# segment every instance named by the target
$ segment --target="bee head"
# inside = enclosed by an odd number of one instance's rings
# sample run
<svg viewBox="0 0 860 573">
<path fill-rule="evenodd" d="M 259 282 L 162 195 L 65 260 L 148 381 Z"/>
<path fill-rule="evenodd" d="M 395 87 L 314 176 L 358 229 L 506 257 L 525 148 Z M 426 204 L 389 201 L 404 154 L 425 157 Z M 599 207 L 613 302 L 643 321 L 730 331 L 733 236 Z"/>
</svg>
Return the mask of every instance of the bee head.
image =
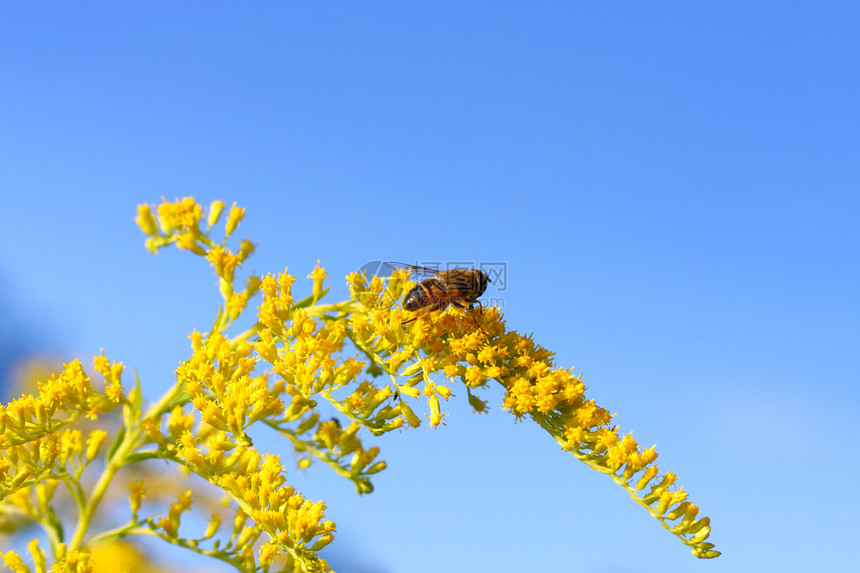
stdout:
<svg viewBox="0 0 860 573">
<path fill-rule="evenodd" d="M 476 269 L 477 279 L 477 296 L 481 296 L 485 291 L 489 282 L 489 278 L 487 274 L 481 270 Z"/>
</svg>

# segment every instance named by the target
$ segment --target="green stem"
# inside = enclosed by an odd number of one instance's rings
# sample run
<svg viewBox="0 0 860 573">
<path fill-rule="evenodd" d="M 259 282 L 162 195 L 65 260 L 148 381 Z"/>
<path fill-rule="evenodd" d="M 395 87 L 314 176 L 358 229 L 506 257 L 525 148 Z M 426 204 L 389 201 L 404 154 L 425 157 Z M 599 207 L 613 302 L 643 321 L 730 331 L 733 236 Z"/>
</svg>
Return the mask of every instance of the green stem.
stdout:
<svg viewBox="0 0 860 573">
<path fill-rule="evenodd" d="M 65 476 L 62 480 L 72 498 L 79 507 L 83 509 L 85 502 L 85 494 L 78 480 L 79 476 L 73 479 L 71 476 Z"/>
<path fill-rule="evenodd" d="M 309 315 L 314 316 L 323 314 L 329 312 L 336 312 L 342 315 L 350 314 L 356 310 L 356 301 L 349 300 L 336 303 L 324 305 L 315 305 L 306 307 L 305 312 Z"/>
<path fill-rule="evenodd" d="M 131 439 L 132 433 L 128 432 L 112 460 L 108 462 L 106 466 L 93 489 L 91 496 L 80 515 L 76 529 L 68 547 L 69 551 L 75 551 L 80 548 L 89 525 L 101 501 L 114 477 L 122 465 L 115 460 L 122 460 L 133 446 Z"/>
<path fill-rule="evenodd" d="M 157 403 L 152 405 L 143 416 L 144 419 L 156 417 L 161 415 L 174 406 L 173 402 L 184 392 L 184 385 L 182 382 L 178 382 L 166 393 L 165 393 Z M 133 433 L 130 429 L 129 433 L 139 434 L 141 430 L 138 423 L 133 430 Z"/>
<path fill-rule="evenodd" d="M 115 541 L 132 534 L 142 534 L 149 533 L 149 529 L 142 527 L 142 523 L 130 522 L 115 529 L 101 533 L 93 537 L 88 541 L 88 545 L 95 546 L 103 543 L 107 543 Z"/>
<path fill-rule="evenodd" d="M 364 418 L 353 413 L 352 410 L 344 406 L 336 399 L 331 394 L 327 389 L 320 392 L 321 395 L 329 401 L 332 406 L 348 419 L 353 421 L 368 429 L 373 435 L 380 435 L 385 432 L 382 429 L 387 422 L 384 420 L 379 420 L 378 416 L 372 419 L 368 418 Z"/>
<path fill-rule="evenodd" d="M 255 334 L 259 333 L 263 326 L 261 322 L 257 321 L 255 324 L 245 331 L 231 338 L 231 346 L 235 346 L 239 342 L 243 341 Z"/>
</svg>

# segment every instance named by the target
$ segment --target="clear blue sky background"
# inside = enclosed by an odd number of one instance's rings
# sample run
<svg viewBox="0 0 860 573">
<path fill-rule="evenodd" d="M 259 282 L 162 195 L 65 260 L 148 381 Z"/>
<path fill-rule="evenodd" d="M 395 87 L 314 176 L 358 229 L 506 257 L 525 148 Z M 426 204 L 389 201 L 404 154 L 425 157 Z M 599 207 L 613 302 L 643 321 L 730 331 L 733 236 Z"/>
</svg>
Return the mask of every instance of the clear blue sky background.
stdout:
<svg viewBox="0 0 860 573">
<path fill-rule="evenodd" d="M 575 461 L 530 422 L 519 424 L 499 409 L 501 393 L 495 389 L 489 416 L 474 416 L 457 390 L 447 427 L 390 434 L 380 442 L 390 468 L 376 479 L 377 492 L 362 498 L 322 467 L 289 476 L 308 497 L 326 500 L 340 535 L 328 554 L 341 571 L 421 572 L 438 571 L 847 571 L 856 562 L 858 449 L 856 443 L 860 369 L 860 263 L 858 9 L 855 3 L 523 2 L 432 2 L 98 3 L 0 7 L 0 193 L 0 276 L 6 340 L 70 357 L 105 352 L 139 371 L 150 399 L 167 387 L 176 364 L 188 355 L 188 331 L 209 326 L 219 297 L 209 268 L 187 253 L 148 254 L 132 220 L 137 203 L 184 196 L 237 201 L 248 209 L 242 232 L 260 246 L 248 267 L 261 273 L 289 269 L 304 278 L 319 258 L 332 278 L 334 301 L 345 295 L 343 276 L 368 260 L 504 261 L 508 266 L 508 288 L 486 294 L 502 300 L 508 325 L 556 352 L 558 363 L 582 371 L 591 395 L 644 445 L 658 444 L 662 469 L 674 471 L 713 525 L 712 540 L 725 555 L 701 563 L 611 481 Z M 344 197 L 342 201 L 266 124 L 270 123 Z M 533 185 L 529 185 L 575 140 L 575 144 Z"/>
</svg>

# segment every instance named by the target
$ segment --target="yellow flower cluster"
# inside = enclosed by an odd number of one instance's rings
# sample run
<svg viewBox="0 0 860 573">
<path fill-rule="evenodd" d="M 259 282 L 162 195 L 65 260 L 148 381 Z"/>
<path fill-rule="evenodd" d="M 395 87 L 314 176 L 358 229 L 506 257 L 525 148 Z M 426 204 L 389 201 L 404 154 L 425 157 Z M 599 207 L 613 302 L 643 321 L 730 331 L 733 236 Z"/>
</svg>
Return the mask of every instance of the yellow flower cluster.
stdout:
<svg viewBox="0 0 860 573">
<path fill-rule="evenodd" d="M 222 201 L 215 201 L 210 206 L 206 232 L 201 230 L 200 224 L 204 214 L 202 206 L 190 197 L 174 202 L 163 201 L 157 208 L 157 219 L 148 204 L 138 206 L 138 214 L 135 221 L 148 237 L 146 247 L 153 252 L 161 247 L 174 242 L 181 248 L 189 250 L 199 255 L 206 255 L 205 247 L 215 246 L 208 237 L 208 232 L 219 220 L 225 205 Z M 228 217 L 227 235 L 230 235 L 244 216 L 244 209 L 238 208 L 234 205 Z"/>
<path fill-rule="evenodd" d="M 309 277 L 314 281 L 311 296 L 300 301 L 293 300 L 291 289 L 295 279 L 286 270 L 277 277 L 269 275 L 262 279 L 260 289 L 263 297 L 258 314 L 260 327 L 254 346 L 257 355 L 265 361 L 269 370 L 277 376 L 276 391 L 284 393 L 289 400 L 281 417 L 267 422 L 292 441 L 297 451 L 307 453 L 322 461 L 353 482 L 360 493 L 373 491 L 368 476 L 385 468 L 384 462 L 372 463 L 378 453 L 378 448 L 363 448 L 357 432 L 363 425 L 376 434 L 400 427 L 403 422 L 399 411 L 386 403 L 393 393 L 389 388 L 378 389 L 369 382 L 356 380 L 368 365 L 354 356 L 341 355 L 350 330 L 344 320 L 323 320 L 320 315 L 325 311 L 346 314 L 350 308 L 348 304 L 319 307 L 312 306 L 327 290 L 323 288 L 325 272 L 318 264 Z M 357 423 L 343 431 L 330 422 L 320 421 L 316 406 L 320 398 L 326 399 L 342 414 Z M 341 388 L 354 387 L 352 392 L 339 399 L 335 395 Z"/>
<path fill-rule="evenodd" d="M 245 239 L 233 250 L 226 244 L 246 212 L 234 204 L 226 216 L 222 240 L 214 241 L 211 234 L 226 210 L 225 202 L 215 201 L 206 209 L 191 197 L 153 207 L 140 205 L 136 219 L 152 252 L 171 244 L 205 258 L 218 277 L 223 303 L 209 332 L 191 334 L 192 355 L 176 369 L 176 384 L 144 412 L 139 385 L 126 396 L 120 383 L 124 365 L 97 355 L 93 367 L 106 380 L 104 393 L 93 389 L 79 362 L 66 364 L 61 374 L 39 385 L 38 396 L 25 396 L 0 408 L 0 501 L 42 524 L 52 541 L 55 570 L 91 571 L 90 544 L 111 543 L 142 532 L 246 570 L 327 571 L 329 566 L 316 553 L 332 541 L 336 525 L 324 517 L 325 503 L 306 500 L 288 481 L 279 457 L 256 450 L 248 434 L 251 426 L 265 425 L 291 441 L 303 468 L 318 460 L 354 483 L 358 493 L 372 492 L 371 476 L 386 468 L 377 446 L 363 443 L 362 428 L 375 435 L 421 425 L 420 407 L 432 428 L 444 424 L 443 405 L 461 382 L 476 413 L 488 410 L 479 392 L 494 381 L 506 389 L 502 407 L 520 420 L 530 418 L 547 431 L 567 451 L 591 467 L 610 476 L 700 558 L 720 555 L 707 540 L 711 526 L 676 484 L 676 475 L 658 473 L 655 448 L 642 449 L 630 435 L 620 435 L 609 412 L 587 398 L 581 377 L 554 365 L 552 353 L 536 344 L 532 338 L 507 329 L 498 308 L 406 312 L 398 302 L 414 283 L 404 270 L 386 279 L 349 274 L 350 300 L 324 305 L 327 271 L 318 263 L 310 273 L 310 292 L 303 298 L 293 296 L 295 277 L 288 272 L 249 278 L 237 289 L 237 275 L 255 247 Z M 154 458 L 168 460 L 208 481 L 232 499 L 233 529 L 215 540 L 224 517 L 213 513 L 203 537 L 183 537 L 181 516 L 195 510 L 191 491 L 181 491 L 165 512 L 153 515 L 144 503 L 149 477 L 130 484 L 130 522 L 100 536 L 88 537 L 88 530 L 111 481 L 122 466 Z M 68 487 L 79 508 L 79 520 L 67 547 L 51 502 L 59 483 Z M 123 425 L 109 448 L 102 448 L 108 436 L 101 428 L 87 433 L 66 426 L 79 417 L 93 418 L 122 405 Z M 88 492 L 80 476 L 105 449 L 109 450 L 100 477 Z M 256 323 L 243 332 L 227 334 L 258 293 Z M 37 571 L 46 571 L 47 558 L 36 543 L 29 550 Z M 14 572 L 28 570 L 20 555 L 10 551 L 3 559 Z M 337 418 L 321 416 L 319 405 L 324 400 L 336 410 Z"/>
<path fill-rule="evenodd" d="M 106 368 L 111 376 L 106 378 L 106 392 L 102 394 L 93 389 L 90 380 L 78 360 L 65 365 L 62 373 L 38 384 L 39 392 L 37 396 L 25 395 L 5 405 L 0 405 L 0 448 L 28 442 L 55 431 L 82 415 L 95 420 L 99 415 L 114 409 L 124 398 L 120 381 L 121 365 Z M 97 356 L 95 360 L 97 370 L 103 366 L 107 360 L 104 356 Z"/>
<path fill-rule="evenodd" d="M 51 573 L 95 573 L 90 551 L 68 551 L 64 543 L 59 543 L 56 550 L 57 558 L 50 568 Z M 45 553 L 39 546 L 38 540 L 34 539 L 27 546 L 34 562 L 36 573 L 47 573 L 49 569 Z M 31 570 L 17 552 L 9 551 L 4 556 L 4 564 L 15 573 L 31 573 Z"/>
<path fill-rule="evenodd" d="M 237 269 L 254 248 L 248 240 L 242 241 L 236 255 L 224 244 L 213 244 L 208 234 L 224 206 L 216 201 L 210 208 L 206 233 L 199 229 L 205 212 L 188 199 L 158 206 L 158 226 L 141 227 L 151 236 L 148 244 L 156 249 L 172 242 L 206 257 L 219 277 L 225 305 L 214 330 L 206 335 L 196 332 L 191 335 L 193 355 L 176 370 L 178 385 L 189 397 L 190 410 L 174 406 L 164 435 L 156 419 L 144 420 L 148 435 L 176 460 L 230 494 L 239 506 L 240 514 L 253 521 L 234 541 L 238 559 L 251 568 L 255 567 L 251 546 L 263 531 L 270 538 L 259 548 L 260 565 L 268 566 L 275 559 L 298 563 L 312 570 L 327 568 L 314 554 L 333 539 L 334 524 L 324 519 L 322 502 L 308 502 L 286 483 L 278 457 L 261 457 L 245 433 L 249 426 L 262 421 L 290 437 L 301 451 L 308 451 L 299 435 L 309 430 L 307 419 L 301 428 L 291 427 L 316 406 L 315 394 L 349 383 L 362 369 L 355 359 L 332 357 L 343 348 L 345 327 L 339 324 L 329 330 L 302 308 L 325 294 L 322 285 L 326 273 L 318 266 L 312 275 L 314 282 L 313 295 L 297 306 L 290 293 L 294 278 L 285 271 L 280 276 L 248 279 L 245 291 L 235 295 L 232 287 Z M 256 327 L 232 340 L 221 330 L 238 317 L 257 290 L 263 294 Z M 158 524 L 165 536 L 175 536 L 180 512 L 174 512 Z M 225 238 L 232 233 L 245 211 L 234 207 L 228 219 Z M 138 224 L 150 217 L 152 210 L 143 206 L 139 211 Z M 337 465 L 338 455 L 319 451 L 320 456 Z M 367 478 L 357 471 L 353 478 L 359 481 Z M 180 501 L 173 508 L 188 508 Z"/>
<path fill-rule="evenodd" d="M 254 374 L 259 357 L 252 354 L 253 348 L 249 343 L 241 341 L 234 345 L 222 334 L 216 333 L 204 340 L 202 335 L 196 331 L 191 335 L 194 353 L 190 360 L 182 364 L 176 372 L 179 381 L 191 396 L 191 402 L 201 415 L 203 421 L 216 429 L 231 433 L 235 438 L 242 438 L 246 428 L 257 421 L 275 416 L 283 411 L 284 406 L 279 396 L 285 389 L 282 383 L 275 384 L 270 389 L 268 377 Z"/>
<path fill-rule="evenodd" d="M 246 466 L 221 477 L 217 484 L 240 501 L 242 509 L 269 538 L 261 550 L 261 564 L 266 565 L 276 558 L 287 555 L 301 562 L 312 563 L 317 562 L 314 553 L 333 541 L 334 523 L 324 519 L 323 511 L 326 506 L 321 502 L 309 502 L 297 493 L 293 486 L 287 485 L 279 457 L 270 454 L 261 460 L 259 455 L 250 457 Z M 316 566 L 325 568 L 324 564 Z"/>
<path fill-rule="evenodd" d="M 275 558 L 292 560 L 314 570 L 326 570 L 325 563 L 317 558 L 314 553 L 333 540 L 334 524 L 324 519 L 322 502 L 308 502 L 285 481 L 285 471 L 278 457 L 270 454 L 263 456 L 254 449 L 231 440 L 227 432 L 216 430 L 206 424 L 200 424 L 196 431 L 189 429 L 194 416 L 179 414 L 175 409 L 169 425 L 171 435 L 181 432 L 176 444 L 176 459 L 227 493 L 238 503 L 239 509 L 236 519 L 243 520 L 234 533 L 234 541 L 242 562 L 249 568 L 254 568 L 254 554 L 249 550 L 264 531 L 269 538 L 260 549 L 260 565 L 266 565 Z M 191 508 L 191 492 L 185 492 L 170 508 L 168 515 L 156 524 L 167 538 L 175 538 L 178 534 L 181 514 Z M 143 495 L 142 484 L 134 484 L 131 497 L 133 513 L 139 509 Z M 208 539 L 214 535 L 220 522 L 215 518 L 203 538 Z M 251 525 L 244 525 L 246 517 L 251 519 Z"/>
<path fill-rule="evenodd" d="M 203 207 L 190 196 L 178 201 L 172 202 L 164 201 L 156 208 L 157 218 L 148 204 L 139 205 L 135 221 L 147 236 L 146 247 L 152 252 L 171 244 L 204 257 L 210 262 L 220 280 L 220 290 L 226 301 L 225 311 L 221 317 L 219 326 L 225 325 L 239 316 L 259 286 L 259 279 L 249 280 L 244 291 L 234 292 L 234 272 L 253 252 L 255 247 L 249 240 L 240 241 L 238 252 L 233 252 L 223 244 L 217 244 L 211 238 L 209 233 L 222 215 L 225 205 L 223 201 L 212 201 L 206 219 L 206 229 L 202 231 L 201 226 L 205 213 Z M 227 217 L 223 241 L 230 237 L 244 217 L 245 211 L 234 203 Z"/>
<path fill-rule="evenodd" d="M 90 431 L 85 439 L 82 430 L 66 428 L 70 423 L 83 415 L 93 420 L 125 400 L 120 381 L 121 365 L 112 364 L 102 355 L 95 358 L 96 370 L 105 368 L 109 375 L 105 377 L 105 394 L 99 393 L 91 386 L 89 378 L 77 360 L 65 365 L 62 373 L 38 384 L 38 395 L 25 395 L 0 407 L 0 500 L 10 495 L 11 502 L 26 508 L 29 487 L 37 484 L 38 495 L 44 506 L 47 501 L 46 494 L 54 489 L 39 482 L 71 476 L 77 480 L 85 468 L 98 454 L 108 435 L 101 428 Z"/>
<path fill-rule="evenodd" d="M 44 436 L 23 444 L 14 445 L 5 449 L 0 460 L 0 489 L 17 505 L 25 509 L 26 513 L 35 515 L 35 511 L 29 511 L 28 491 L 24 488 L 35 485 L 38 497 L 42 503 L 49 501 L 56 484 L 44 481 L 50 479 L 62 479 L 68 475 L 78 479 L 83 471 L 98 455 L 102 446 L 107 438 L 107 433 L 101 429 L 92 430 L 85 441 L 80 430 L 65 429 Z"/>
<path fill-rule="evenodd" d="M 531 337 L 507 330 L 497 308 L 472 309 L 465 315 L 453 309 L 440 313 L 421 313 L 414 317 L 391 305 L 402 292 L 403 279 L 395 277 L 387 290 L 376 278 L 368 284 L 362 276 L 354 274 L 346 278 L 359 308 L 350 317 L 351 339 L 385 371 L 394 376 L 409 378 L 405 386 L 397 385 L 401 394 L 417 397 L 416 383 L 425 380 L 423 394 L 428 397 L 431 425 L 437 426 L 443 418 L 439 408 L 439 397 L 448 398 L 450 390 L 431 381 L 429 375 L 440 371 L 449 379 L 458 379 L 467 387 L 470 402 L 478 413 L 484 411 L 486 403 L 470 392 L 494 380 L 506 389 L 503 407 L 519 419 L 528 415 L 553 436 L 563 448 L 596 470 L 609 474 L 639 503 L 690 547 L 698 558 L 711 558 L 720 555 L 706 539 L 710 532 L 709 518 L 698 518 L 698 508 L 686 500 L 686 493 L 681 489 L 670 489 L 676 479 L 672 473 L 659 477 L 654 447 L 642 450 L 631 435 L 619 436 L 616 427 L 610 427 L 611 413 L 586 398 L 582 377 L 554 365 L 551 352 L 535 344 Z M 406 415 L 413 426 L 419 423 L 417 417 Z M 400 410 L 408 411 L 404 403 Z"/>
</svg>

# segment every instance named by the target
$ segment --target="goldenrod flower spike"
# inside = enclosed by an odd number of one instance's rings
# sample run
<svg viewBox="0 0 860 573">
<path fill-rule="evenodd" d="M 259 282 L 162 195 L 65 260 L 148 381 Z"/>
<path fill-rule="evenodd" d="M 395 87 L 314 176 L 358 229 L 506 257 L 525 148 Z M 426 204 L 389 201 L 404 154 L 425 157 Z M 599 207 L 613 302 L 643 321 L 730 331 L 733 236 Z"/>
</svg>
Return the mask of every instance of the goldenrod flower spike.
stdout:
<svg viewBox="0 0 860 573">
<path fill-rule="evenodd" d="M 711 523 L 676 485 L 676 475 L 658 472 L 656 448 L 642 448 L 630 433 L 621 435 L 609 411 L 587 398 L 581 376 L 555 365 L 552 353 L 536 344 L 532 337 L 508 330 L 497 308 L 415 313 L 404 311 L 397 302 L 413 284 L 406 272 L 396 272 L 388 279 L 349 274 L 350 299 L 324 305 L 326 272 L 319 261 L 295 295 L 295 276 L 287 272 L 237 279 L 255 245 L 245 238 L 232 247 L 227 242 L 246 212 L 234 203 L 224 219 L 225 202 L 215 201 L 207 208 L 189 198 L 138 208 L 137 220 L 151 252 L 172 245 L 205 258 L 217 277 L 224 304 L 213 313 L 215 321 L 191 333 L 191 354 L 177 367 L 175 384 L 145 409 L 139 380 L 127 395 L 122 383 L 124 365 L 101 354 L 92 361 L 104 384 L 94 384 L 78 360 L 65 364 L 60 373 L 38 383 L 36 395 L 25 395 L 0 408 L 0 508 L 40 524 L 51 544 L 48 551 L 29 544 L 34 570 L 91 571 L 90 549 L 143 533 L 247 571 L 329 571 L 328 564 L 316 554 L 334 540 L 335 524 L 325 518 L 325 503 L 305 499 L 290 483 L 281 459 L 257 447 L 250 438 L 252 426 L 266 425 L 291 441 L 302 469 L 318 461 L 352 482 L 360 494 L 373 492 L 372 476 L 387 468 L 373 437 L 427 422 L 435 429 L 445 424 L 444 404 L 456 395 L 459 382 L 476 413 L 488 411 L 480 390 L 496 382 L 506 390 L 501 406 L 519 420 L 532 419 L 551 435 L 564 450 L 594 469 L 608 475 L 701 559 L 720 555 L 708 541 Z M 177 480 L 188 472 L 199 476 L 228 501 L 213 515 L 214 503 L 206 489 L 195 487 L 193 499 Z M 128 495 L 127 524 L 103 521 L 104 505 L 118 495 Z M 20 554 L 9 551 L 3 559 L 12 571 L 32 571 Z M 152 458 L 171 463 L 177 475 L 150 471 L 141 462 Z M 208 525 L 189 535 L 183 532 L 203 520 L 181 520 L 182 514 L 203 512 Z M 250 305 L 255 309 L 247 331 L 231 331 Z M 71 515 L 59 515 L 66 506 L 56 500 L 66 491 L 76 507 Z M 117 476 L 133 475 L 136 482 L 116 488 Z M 102 415 L 120 408 L 121 420 Z M 252 306 L 250 300 L 259 291 L 262 300 Z M 223 235 L 212 238 L 222 221 Z M 133 463 L 132 472 L 118 473 Z"/>
</svg>

